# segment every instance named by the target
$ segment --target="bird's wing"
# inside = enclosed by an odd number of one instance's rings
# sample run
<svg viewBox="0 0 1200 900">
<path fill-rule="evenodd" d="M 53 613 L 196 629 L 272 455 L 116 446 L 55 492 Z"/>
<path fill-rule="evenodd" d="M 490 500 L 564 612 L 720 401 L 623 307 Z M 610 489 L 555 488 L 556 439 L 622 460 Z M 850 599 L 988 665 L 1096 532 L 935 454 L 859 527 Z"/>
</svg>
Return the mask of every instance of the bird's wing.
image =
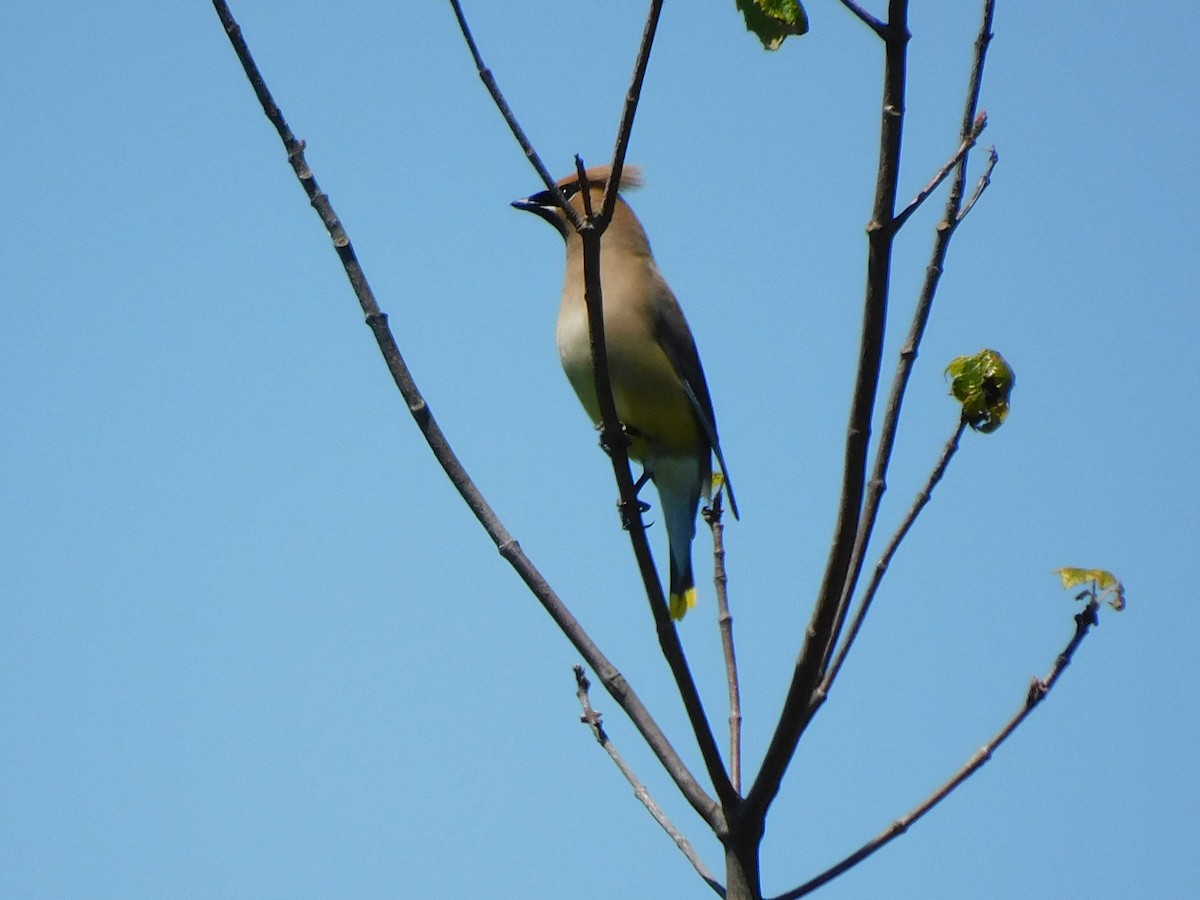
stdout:
<svg viewBox="0 0 1200 900">
<path fill-rule="evenodd" d="M 735 518 L 740 518 L 728 470 L 721 450 L 711 398 L 695 341 L 680 307 L 665 281 L 662 285 L 665 295 L 660 302 L 654 304 L 654 330 L 656 338 L 682 381 L 687 395 L 698 418 L 722 472 L 731 511 Z"/>
</svg>

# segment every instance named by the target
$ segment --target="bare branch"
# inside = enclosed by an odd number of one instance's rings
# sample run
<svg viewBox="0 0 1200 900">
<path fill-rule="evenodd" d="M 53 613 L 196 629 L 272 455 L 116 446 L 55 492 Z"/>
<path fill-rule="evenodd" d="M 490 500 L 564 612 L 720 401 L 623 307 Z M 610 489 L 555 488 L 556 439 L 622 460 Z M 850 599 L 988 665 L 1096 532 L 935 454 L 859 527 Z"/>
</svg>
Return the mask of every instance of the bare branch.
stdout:
<svg viewBox="0 0 1200 900">
<path fill-rule="evenodd" d="M 797 888 L 779 896 L 773 900 L 794 900 L 807 895 L 859 863 L 902 834 L 991 759 L 994 753 L 1047 695 L 1071 661 L 1075 652 L 1092 626 L 1098 625 L 1099 598 L 1093 597 L 1084 609 L 1073 618 L 1076 624 L 1075 633 L 1055 662 L 1046 680 L 1033 678 L 1027 692 L 1024 705 L 987 744 L 974 754 L 960 770 L 912 811 L 898 819 L 875 838 L 834 866 Z"/>
<path fill-rule="evenodd" d="M 991 175 L 999 160 L 998 155 L 994 147 L 988 147 L 987 151 L 989 155 L 988 165 L 980 178 L 972 195 L 956 216 L 956 221 L 961 222 L 975 205 L 991 182 Z"/>
<path fill-rule="evenodd" d="M 507 103 L 490 69 L 485 65 L 461 7 L 459 0 L 449 0 L 456 16 L 459 26 L 473 58 L 479 75 L 524 153 L 573 225 L 578 229 L 583 228 L 583 220 L 575 209 L 568 204 L 561 190 L 532 145 Z"/>
<path fill-rule="evenodd" d="M 358 262 L 350 240 L 304 158 L 304 144 L 296 140 L 268 90 L 225 0 L 213 0 L 213 5 L 267 117 L 276 128 L 287 151 L 288 160 L 327 229 L 390 372 L 411 413 L 440 465 L 497 547 L 601 681 L 619 706 L 624 710 L 693 808 L 718 834 L 725 830 L 725 819 L 719 804 L 705 792 L 627 681 L 598 648 L 509 533 L 466 472 L 437 423 L 401 355 L 393 335 Z"/>
<path fill-rule="evenodd" d="M 836 636 L 835 624 L 856 541 L 863 499 L 870 429 L 879 377 L 886 320 L 893 240 L 895 235 L 894 220 L 905 98 L 908 33 L 907 22 L 908 0 L 889 0 L 889 20 L 885 28 L 885 67 L 878 172 L 872 218 L 867 228 L 869 245 L 867 282 L 859 357 L 844 454 L 843 482 L 833 543 L 814 609 L 779 720 L 759 772 L 747 796 L 745 815 L 762 822 L 813 711 L 811 701 Z"/>
<path fill-rule="evenodd" d="M 741 788 L 741 732 L 742 718 L 739 681 L 733 634 L 733 622 L 728 603 L 722 516 L 722 494 L 718 491 L 711 506 L 703 514 L 712 531 L 714 547 L 714 583 L 718 612 L 718 622 L 725 661 L 730 708 L 729 722 L 730 732 L 730 777 L 734 792 L 740 794 Z"/>
<path fill-rule="evenodd" d="M 919 494 L 905 519 L 894 534 L 876 567 L 872 579 L 865 592 L 857 612 L 847 632 L 841 647 L 818 692 L 819 698 L 826 696 L 830 686 L 837 676 L 869 610 L 874 597 L 896 551 L 921 511 L 931 498 L 934 487 L 939 483 L 958 448 L 961 437 L 967 425 L 966 417 L 961 417 L 954 433 L 947 443 L 925 486 Z"/>
<path fill-rule="evenodd" d="M 841 4 L 869 27 L 882 39 L 886 39 L 886 25 L 881 21 L 868 12 L 853 0 L 840 0 Z"/>
<path fill-rule="evenodd" d="M 832 656 L 837 638 L 849 609 L 869 544 L 886 484 L 886 476 L 898 429 L 901 409 L 908 382 L 932 307 L 951 239 L 956 228 L 964 189 L 968 156 L 965 152 L 959 160 L 955 177 L 948 195 L 943 220 L 938 226 L 929 264 L 907 338 L 901 349 L 888 400 L 864 510 L 855 540 L 850 566 L 843 586 L 831 643 L 826 650 L 826 661 Z M 975 50 L 960 129 L 961 142 L 966 143 L 969 136 L 978 126 L 977 110 L 983 70 L 990 41 L 995 0 L 984 0 L 980 29 L 975 44 Z M 825 678 L 822 689 L 811 698 L 814 709 L 823 703 L 833 679 Z"/>
<path fill-rule="evenodd" d="M 703 880 L 721 897 L 725 897 L 725 890 L 705 865 L 689 841 L 668 818 L 644 784 L 624 759 L 609 738 L 603 726 L 601 715 L 592 708 L 589 695 L 590 683 L 582 666 L 573 666 L 577 689 L 576 694 L 583 711 L 581 721 L 588 726 L 596 740 L 605 750 L 619 770 L 633 788 L 637 798 L 683 853 Z"/>
<path fill-rule="evenodd" d="M 650 6 L 630 86 L 627 92 L 621 120 L 614 149 L 601 219 L 606 227 L 613 213 L 633 124 L 662 6 L 662 0 L 651 0 Z"/>
<path fill-rule="evenodd" d="M 982 112 L 975 120 L 971 132 L 964 137 L 958 149 L 952 158 L 940 169 L 926 186 L 896 217 L 896 228 L 902 227 L 907 220 L 948 176 L 975 145 L 980 135 L 987 125 L 987 117 L 986 112 Z"/>
</svg>

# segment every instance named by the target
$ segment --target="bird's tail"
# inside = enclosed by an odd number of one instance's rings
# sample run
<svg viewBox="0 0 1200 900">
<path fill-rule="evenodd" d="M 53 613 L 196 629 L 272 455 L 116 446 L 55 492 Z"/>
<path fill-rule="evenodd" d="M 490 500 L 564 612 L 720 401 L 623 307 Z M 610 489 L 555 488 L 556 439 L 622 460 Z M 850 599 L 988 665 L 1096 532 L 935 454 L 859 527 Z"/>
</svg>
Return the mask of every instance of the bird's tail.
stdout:
<svg viewBox="0 0 1200 900">
<path fill-rule="evenodd" d="M 695 535 L 697 514 L 702 487 L 709 477 L 695 458 L 655 459 L 652 476 L 658 491 L 669 540 L 669 599 L 670 613 L 673 619 L 680 620 L 698 602 L 692 566 L 691 547 Z"/>
</svg>

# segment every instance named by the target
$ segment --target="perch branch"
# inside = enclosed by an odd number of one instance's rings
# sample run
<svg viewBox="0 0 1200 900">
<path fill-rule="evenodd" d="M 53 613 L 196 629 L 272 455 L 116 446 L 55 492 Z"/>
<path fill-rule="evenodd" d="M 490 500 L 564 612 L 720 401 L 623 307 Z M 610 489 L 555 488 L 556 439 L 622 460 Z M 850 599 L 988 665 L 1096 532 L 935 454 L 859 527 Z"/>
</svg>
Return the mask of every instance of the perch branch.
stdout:
<svg viewBox="0 0 1200 900">
<path fill-rule="evenodd" d="M 620 179 L 661 12 L 662 0 L 651 0 L 618 130 L 601 214 L 587 219 L 591 229 L 582 230 L 585 292 L 593 366 L 593 376 L 602 419 L 602 440 L 609 453 L 619 491 L 621 519 L 628 532 L 643 581 L 661 650 L 674 678 L 717 797 L 728 812 L 737 799 L 674 624 L 671 620 L 641 516 L 641 509 L 628 460 L 628 437 L 618 417 L 611 387 L 604 330 L 602 287 L 600 278 L 601 240 L 615 209 Z M 585 196 L 590 193 L 585 182 L 582 187 Z"/>
<path fill-rule="evenodd" d="M 619 509 L 623 526 L 627 528 L 652 611 L 660 644 L 675 679 L 708 772 L 721 803 L 727 807 L 736 798 L 674 626 L 671 622 L 642 522 L 636 489 L 629 466 L 628 439 L 617 415 L 611 385 L 603 324 L 603 303 L 600 277 L 601 239 L 615 206 L 619 172 L 627 147 L 663 0 L 652 0 L 614 152 L 614 172 L 618 180 L 610 177 L 602 210 L 598 216 L 582 217 L 566 200 L 543 165 L 506 102 L 475 43 L 458 0 L 450 0 L 480 75 L 493 99 L 526 154 L 552 190 L 580 236 L 583 246 L 585 293 L 595 385 L 601 416 L 601 441 L 610 457 L 620 498 Z M 590 207 L 590 192 L 585 173 L 580 185 Z M 582 168 L 582 159 L 576 158 L 577 169 Z"/>
</svg>

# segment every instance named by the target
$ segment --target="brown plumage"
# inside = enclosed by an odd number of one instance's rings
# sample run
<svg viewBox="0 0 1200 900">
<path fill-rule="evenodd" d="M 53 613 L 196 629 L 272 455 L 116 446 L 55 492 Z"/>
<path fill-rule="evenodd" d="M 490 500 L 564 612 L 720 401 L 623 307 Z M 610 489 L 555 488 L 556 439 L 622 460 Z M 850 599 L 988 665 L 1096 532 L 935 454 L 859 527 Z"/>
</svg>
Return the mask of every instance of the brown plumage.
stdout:
<svg viewBox="0 0 1200 900">
<path fill-rule="evenodd" d="M 710 393 L 693 336 L 676 298 L 657 267 L 643 227 L 625 200 L 619 195 L 610 224 L 601 241 L 601 282 L 609 371 L 618 417 L 631 436 L 630 457 L 640 462 L 658 490 L 670 544 L 670 603 L 672 616 L 679 620 L 697 600 L 690 553 L 700 497 L 711 495 L 713 455 L 723 473 L 732 513 L 739 515 L 720 447 Z M 543 191 L 511 205 L 538 215 L 557 229 L 566 242 L 566 274 L 557 327 L 557 342 L 564 370 L 590 418 L 599 425 L 600 413 L 594 385 L 584 287 L 582 240 L 559 207 L 552 192 Z M 592 211 L 599 212 L 610 169 L 605 166 L 586 170 Z M 571 205 L 583 215 L 585 208 L 578 174 L 573 174 L 558 182 Z M 627 189 L 641 185 L 640 169 L 625 166 L 620 188 Z"/>
</svg>

